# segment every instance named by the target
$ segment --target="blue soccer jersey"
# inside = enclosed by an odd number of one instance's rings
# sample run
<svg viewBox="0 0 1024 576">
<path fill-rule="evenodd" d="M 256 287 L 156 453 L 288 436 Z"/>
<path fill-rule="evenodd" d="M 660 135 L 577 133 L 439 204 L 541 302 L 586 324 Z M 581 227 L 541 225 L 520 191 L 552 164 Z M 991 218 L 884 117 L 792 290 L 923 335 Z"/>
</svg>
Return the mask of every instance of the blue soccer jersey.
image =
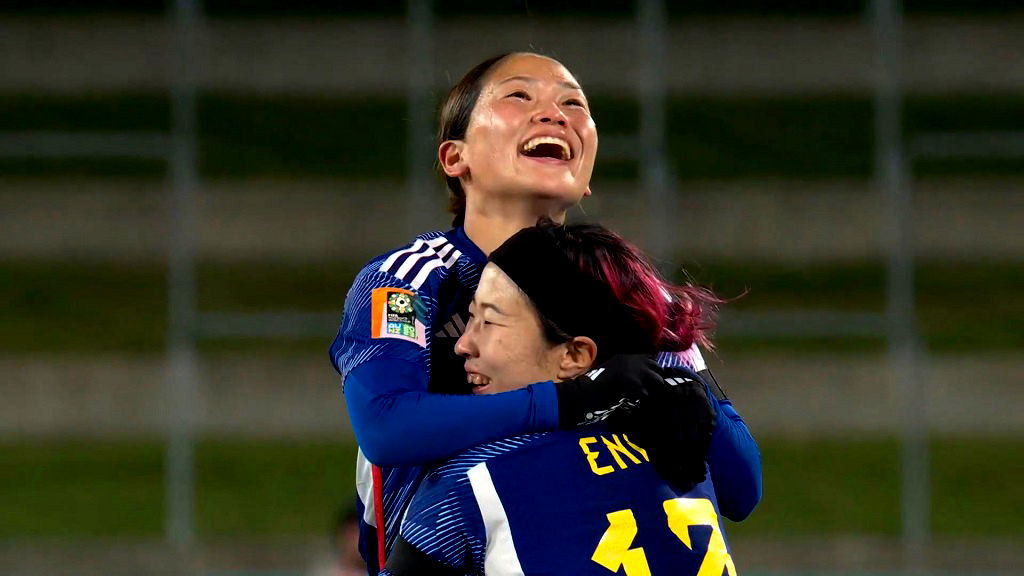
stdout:
<svg viewBox="0 0 1024 576">
<path fill-rule="evenodd" d="M 399 542 L 384 574 L 407 576 L 416 574 L 503 575 L 564 574 L 600 576 L 606 574 L 693 576 L 707 574 L 735 576 L 736 571 L 722 526 L 712 481 L 706 480 L 686 493 L 675 490 L 656 474 L 643 448 L 599 425 L 568 431 L 521 436 L 474 447 L 431 472 L 422 483 L 403 520 Z"/>
<path fill-rule="evenodd" d="M 357 485 L 364 518 L 363 551 L 372 568 L 375 556 L 377 516 L 382 511 L 388 550 L 397 532 L 397 522 L 423 473 L 423 464 L 444 458 L 476 444 L 529 431 L 557 428 L 557 397 L 550 381 L 505 394 L 482 397 L 460 394 L 469 391 L 462 360 L 454 353 L 454 344 L 465 325 L 468 306 L 486 258 L 459 228 L 445 233 L 434 232 L 419 237 L 410 245 L 374 259 L 359 273 L 347 297 L 342 323 L 331 349 L 332 362 L 343 377 L 345 398 L 360 450 Z M 380 466 L 383 511 L 376 508 L 370 462 Z"/>
<path fill-rule="evenodd" d="M 468 390 L 462 359 L 454 353 L 454 344 L 464 328 L 471 300 L 487 258 L 461 228 L 422 235 L 410 244 L 371 260 L 358 275 L 347 296 L 341 326 L 330 349 L 332 363 L 341 375 L 350 419 L 360 448 L 357 483 L 364 528 L 362 546 L 371 574 L 376 572 L 377 515 L 386 525 L 385 549 L 389 551 L 397 535 L 398 523 L 429 463 L 438 462 L 477 444 L 533 432 L 557 429 L 557 398 L 553 383 L 538 383 L 519 390 L 485 396 L 464 395 Z M 708 458 L 725 516 L 738 520 L 748 515 L 761 497 L 760 459 L 754 439 L 726 399 L 720 397 L 714 404 L 719 417 Z M 689 356 L 661 355 L 660 360 L 667 365 L 682 362 L 699 371 L 704 366 L 696 347 Z M 375 503 L 371 462 L 379 466 L 381 507 Z"/>
</svg>

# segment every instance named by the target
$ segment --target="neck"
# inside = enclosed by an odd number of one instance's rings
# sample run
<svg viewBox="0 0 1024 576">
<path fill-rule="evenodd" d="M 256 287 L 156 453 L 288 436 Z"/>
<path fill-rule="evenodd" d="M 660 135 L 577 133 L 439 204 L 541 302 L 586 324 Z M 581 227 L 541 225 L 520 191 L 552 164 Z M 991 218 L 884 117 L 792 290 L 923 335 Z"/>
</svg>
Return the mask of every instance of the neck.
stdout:
<svg viewBox="0 0 1024 576">
<path fill-rule="evenodd" d="M 486 206 L 468 204 L 464 226 L 467 236 L 487 255 L 521 229 L 534 226 L 540 218 L 546 216 L 557 222 L 565 221 L 567 207 L 547 201 L 493 203 Z"/>
</svg>

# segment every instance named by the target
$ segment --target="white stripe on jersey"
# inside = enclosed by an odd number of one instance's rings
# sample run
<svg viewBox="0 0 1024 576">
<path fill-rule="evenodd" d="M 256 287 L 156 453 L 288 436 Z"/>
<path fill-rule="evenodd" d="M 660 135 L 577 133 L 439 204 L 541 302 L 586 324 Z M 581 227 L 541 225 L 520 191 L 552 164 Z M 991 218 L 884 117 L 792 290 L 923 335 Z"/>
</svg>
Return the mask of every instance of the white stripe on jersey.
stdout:
<svg viewBox="0 0 1024 576">
<path fill-rule="evenodd" d="M 406 255 L 414 253 L 421 249 L 426 242 L 418 238 L 409 248 L 397 251 L 387 258 L 380 266 L 379 270 L 385 272 L 389 271 L 392 266 L 401 258 Z"/>
<path fill-rule="evenodd" d="M 486 532 L 485 574 L 489 576 L 523 576 L 524 572 L 519 561 L 510 529 L 507 516 L 487 468 L 485 461 L 474 466 L 467 472 L 474 495 L 481 513 Z"/>
<path fill-rule="evenodd" d="M 447 243 L 437 253 L 439 257 L 443 258 L 447 256 L 453 249 L 454 251 L 454 245 Z"/>
<path fill-rule="evenodd" d="M 431 246 L 443 244 L 447 241 L 443 236 L 439 236 L 430 240 L 416 239 L 411 246 L 405 249 L 397 251 L 390 255 L 381 265 L 379 270 L 385 272 L 390 271 L 399 261 L 412 255 L 427 250 Z"/>
<path fill-rule="evenodd" d="M 408 280 L 407 276 L 413 271 L 420 262 L 426 260 L 426 262 L 410 283 L 412 289 L 419 289 L 429 276 L 432 271 L 442 266 L 449 269 L 463 255 L 443 235 L 429 240 L 417 239 L 410 247 L 396 252 L 389 256 L 380 266 L 379 271 L 384 272 L 389 272 L 399 279 Z"/>
<path fill-rule="evenodd" d="M 415 289 L 419 289 L 426 280 L 431 271 L 441 266 L 449 268 L 461 257 L 462 253 L 449 244 L 446 248 L 452 248 L 453 250 L 450 256 L 446 260 L 443 256 L 447 253 L 445 249 L 438 253 L 436 258 L 424 265 L 418 274 L 410 284 Z"/>
<path fill-rule="evenodd" d="M 437 255 L 436 248 L 447 243 L 447 239 L 443 237 L 439 237 L 425 242 L 426 246 L 422 248 L 414 254 L 408 256 L 395 273 L 394 271 L 395 276 L 403 280 L 417 263 L 424 258 L 429 257 L 433 257 Z"/>
<path fill-rule="evenodd" d="M 373 482 L 372 465 L 365 457 L 361 449 L 358 449 L 357 453 L 356 470 L 356 482 L 357 494 L 364 507 L 363 521 L 370 526 L 376 527 L 376 508 L 373 490 Z"/>
</svg>

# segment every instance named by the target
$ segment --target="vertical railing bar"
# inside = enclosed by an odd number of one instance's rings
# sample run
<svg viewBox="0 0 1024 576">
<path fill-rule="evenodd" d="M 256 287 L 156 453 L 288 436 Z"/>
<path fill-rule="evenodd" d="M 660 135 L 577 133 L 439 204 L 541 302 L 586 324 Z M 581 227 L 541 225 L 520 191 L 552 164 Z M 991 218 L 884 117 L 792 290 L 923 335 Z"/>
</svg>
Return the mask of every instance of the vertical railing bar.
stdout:
<svg viewBox="0 0 1024 576">
<path fill-rule="evenodd" d="M 194 539 L 194 427 L 197 399 L 198 375 L 195 337 L 196 315 L 195 288 L 195 267 L 196 195 L 199 182 L 197 164 L 196 76 L 194 66 L 196 55 L 196 30 L 200 16 L 196 0 L 175 0 L 173 7 L 173 28 L 174 64 L 171 82 L 171 152 L 169 162 L 171 189 L 168 290 L 168 411 L 168 442 L 165 467 L 165 529 L 168 540 L 182 548 L 190 547 Z"/>
</svg>

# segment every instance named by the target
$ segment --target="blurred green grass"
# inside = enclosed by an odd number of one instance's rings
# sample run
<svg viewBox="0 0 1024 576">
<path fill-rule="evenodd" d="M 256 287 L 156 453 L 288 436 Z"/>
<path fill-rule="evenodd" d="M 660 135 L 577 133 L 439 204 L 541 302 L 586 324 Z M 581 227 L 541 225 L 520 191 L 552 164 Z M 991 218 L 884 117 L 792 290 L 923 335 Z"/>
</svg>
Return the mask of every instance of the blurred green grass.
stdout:
<svg viewBox="0 0 1024 576">
<path fill-rule="evenodd" d="M 796 535 L 853 533 L 898 534 L 900 529 L 899 443 L 893 438 L 875 438 L 851 440 L 783 439 L 759 439 L 763 459 L 764 495 L 761 505 L 747 521 L 729 524 L 728 531 L 734 535 Z M 937 438 L 930 441 L 931 505 L 931 528 L 936 534 L 974 536 L 1017 535 L 1024 533 L 1017 511 L 1024 507 L 1024 494 L 1015 489 L 1024 479 L 1024 442 L 1019 438 Z"/>
<path fill-rule="evenodd" d="M 32 536 L 153 536 L 162 532 L 163 448 L 158 442 L 89 442 L 79 441 L 0 442 L 0 490 L 6 502 L 0 509 L 0 538 Z M 339 442 L 312 441 L 202 440 L 196 447 L 196 524 L 200 536 L 288 534 L 326 534 L 336 510 L 354 505 L 354 444 Z M 749 520 L 727 526 L 731 536 L 776 536 L 853 533 L 891 535 L 899 534 L 899 448 L 896 439 L 880 438 L 851 440 L 762 438 L 760 444 L 764 465 L 764 500 Z M 1024 478 L 1024 441 L 1019 439 L 977 438 L 932 440 L 932 531 L 942 535 L 1001 536 L 1024 534 L 1018 513 L 1024 506 L 1024 493 L 1018 489 Z"/>
<path fill-rule="evenodd" d="M 0 493 L 4 494 L 5 505 L 0 508 L 0 538 L 27 536 L 114 536 L 159 535 L 163 529 L 163 446 L 155 442 L 89 442 L 73 440 L 0 444 Z M 196 527 L 201 535 L 226 535 L 327 533 L 336 510 L 354 505 L 354 471 L 355 447 L 352 443 L 268 441 L 207 441 L 199 442 L 196 449 Z"/>
<path fill-rule="evenodd" d="M 208 177 L 308 176 L 319 175 L 347 178 L 398 178 L 404 176 L 409 112 L 400 98 L 267 96 L 201 93 L 197 105 L 201 173 Z M 872 167 L 872 102 L 869 97 L 837 96 L 810 97 L 672 97 L 667 110 L 667 150 L 673 172 L 682 179 L 869 177 Z M 166 95 L 138 93 L 88 96 L 0 95 L 0 131 L 169 131 L 170 110 Z M 909 142 L 919 132 L 961 130 L 1024 130 L 1024 97 L 1015 95 L 975 95 L 912 96 L 906 101 L 905 124 Z M 84 175 L 160 175 L 164 169 L 159 162 L 118 159 L 7 159 L 0 159 L 0 174 L 46 177 Z M 590 104 L 603 137 L 635 133 L 639 122 L 636 100 L 592 95 Z M 971 159 L 959 161 L 920 161 L 914 166 L 918 174 L 981 173 L 1024 173 L 1024 160 Z M 594 180 L 632 178 L 639 172 L 635 161 L 607 158 L 598 163 Z"/>
<path fill-rule="evenodd" d="M 7 353 L 54 352 L 159 352 L 164 346 L 167 314 L 166 269 L 156 264 L 17 262 L 0 262 L 0 300 L 9 303 L 0 309 L 0 347 Z M 935 262 L 920 262 L 916 271 L 918 318 L 927 346 L 934 352 L 1020 350 L 1024 345 L 1024 303 L 1018 292 L 1024 281 L 1024 267 L 1016 262 Z M 724 307 L 724 313 L 816 309 L 876 312 L 884 311 L 885 271 L 880 263 L 839 263 L 812 267 L 718 262 L 714 265 L 685 264 L 692 279 L 727 298 L 737 298 Z M 297 311 L 339 314 L 358 263 L 328 262 L 307 265 L 262 263 L 202 264 L 197 269 L 197 300 L 200 311 Z M 718 339 L 720 347 L 731 351 L 756 348 L 818 349 L 857 351 L 882 349 L 882 338 L 840 338 L 830 339 L 742 337 L 723 332 Z M 205 341 L 202 350 L 246 349 L 264 351 L 322 353 L 336 326 L 332 321 L 321 336 L 307 339 L 254 341 L 236 340 Z M 965 300 L 985 305 L 962 306 Z"/>
</svg>

